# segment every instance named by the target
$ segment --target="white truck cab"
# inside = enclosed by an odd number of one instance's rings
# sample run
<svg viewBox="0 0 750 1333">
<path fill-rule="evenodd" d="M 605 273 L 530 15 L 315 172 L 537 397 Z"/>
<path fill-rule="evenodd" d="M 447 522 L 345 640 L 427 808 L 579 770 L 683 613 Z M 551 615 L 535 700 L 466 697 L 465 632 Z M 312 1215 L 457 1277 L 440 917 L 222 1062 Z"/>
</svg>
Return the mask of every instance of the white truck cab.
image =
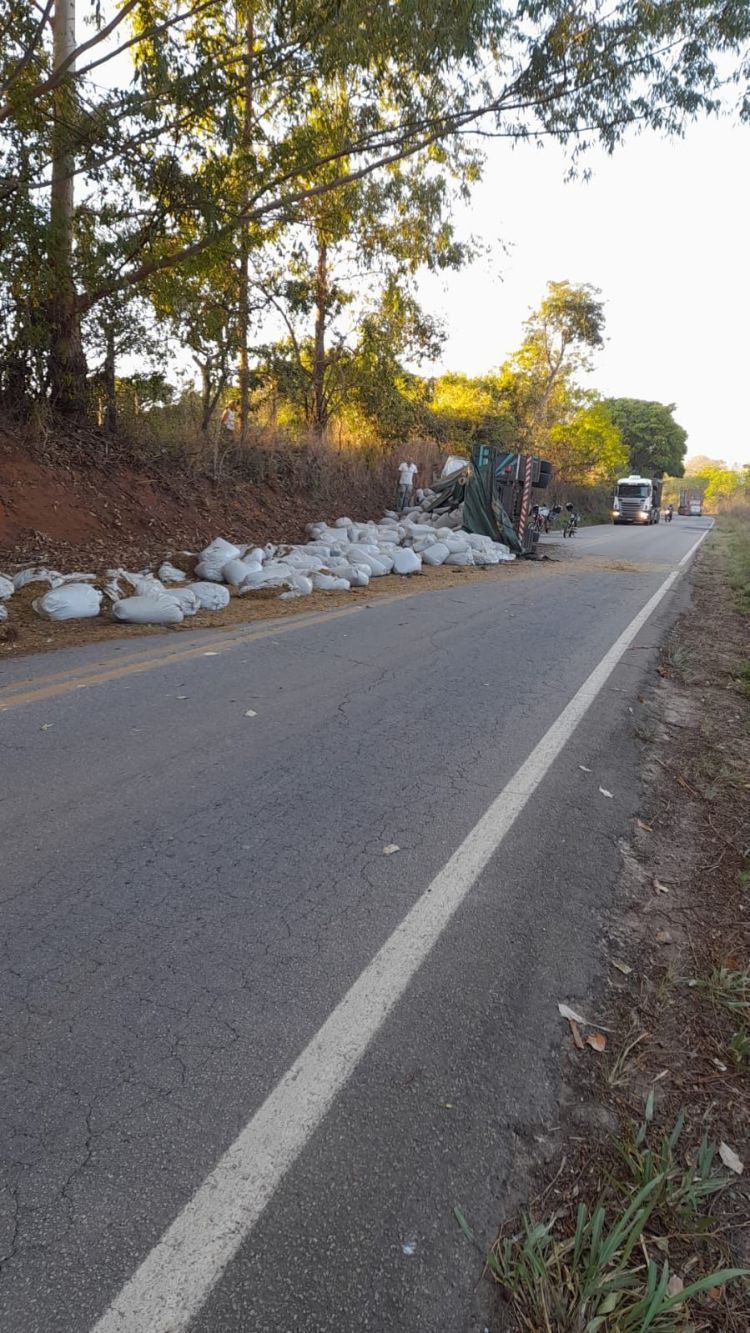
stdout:
<svg viewBox="0 0 750 1333">
<path fill-rule="evenodd" d="M 660 480 L 634 475 L 616 481 L 612 510 L 613 523 L 653 524 L 659 522 L 662 484 Z"/>
</svg>

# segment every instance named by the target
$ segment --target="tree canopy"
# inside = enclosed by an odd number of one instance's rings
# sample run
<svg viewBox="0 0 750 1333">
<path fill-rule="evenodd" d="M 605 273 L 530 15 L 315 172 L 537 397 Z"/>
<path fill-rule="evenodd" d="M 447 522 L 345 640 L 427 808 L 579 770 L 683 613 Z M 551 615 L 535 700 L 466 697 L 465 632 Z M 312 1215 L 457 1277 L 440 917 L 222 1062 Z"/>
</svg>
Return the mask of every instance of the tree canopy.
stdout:
<svg viewBox="0 0 750 1333">
<path fill-rule="evenodd" d="M 739 0 L 675 0 L 659 5 L 617 0 L 605 8 L 590 0 L 404 0 L 396 5 L 368 0 L 210 0 L 88 0 L 81 32 L 75 29 L 73 0 L 11 0 L 0 23 L 0 300 L 5 318 L 0 336 L 0 390 L 5 400 L 33 399 L 66 411 L 85 411 L 89 313 L 121 292 L 148 293 L 161 274 L 183 272 L 209 252 L 228 254 L 234 267 L 236 316 L 227 327 L 247 392 L 253 312 L 250 269 L 292 228 L 333 226 L 351 188 L 372 181 L 370 237 L 378 236 L 378 222 L 394 236 L 393 173 L 410 161 L 417 163 L 424 192 L 441 176 L 469 188 L 480 169 L 472 135 L 559 140 L 577 154 L 595 141 L 612 150 L 632 126 L 678 133 L 689 118 L 720 105 L 735 79 L 740 115 L 750 116 L 750 101 L 741 88 L 747 73 L 744 48 L 750 34 L 750 8 Z M 451 254 L 451 237 L 431 231 L 435 253 Z M 213 348 L 222 317 L 210 297 Z M 417 243 L 413 218 L 404 245 Z"/>
<path fill-rule="evenodd" d="M 674 419 L 675 404 L 666 405 L 658 402 L 629 398 L 610 398 L 605 400 L 605 406 L 612 422 L 619 429 L 628 453 L 629 466 L 632 472 L 639 475 L 662 477 L 666 475 L 680 477 L 684 473 L 687 433 Z"/>
</svg>

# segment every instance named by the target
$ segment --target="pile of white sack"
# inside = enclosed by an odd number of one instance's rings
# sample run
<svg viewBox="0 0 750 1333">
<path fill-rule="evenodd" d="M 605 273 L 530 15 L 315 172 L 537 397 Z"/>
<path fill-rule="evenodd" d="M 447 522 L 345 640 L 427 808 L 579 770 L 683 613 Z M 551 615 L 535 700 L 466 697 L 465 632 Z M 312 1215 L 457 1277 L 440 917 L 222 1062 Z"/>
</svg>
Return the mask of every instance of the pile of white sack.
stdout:
<svg viewBox="0 0 750 1333">
<path fill-rule="evenodd" d="M 116 622 L 173 625 L 201 610 L 218 611 L 229 605 L 230 591 L 240 596 L 263 590 L 277 590 L 281 600 L 308 596 L 314 591 L 342 591 L 367 587 L 371 579 L 391 574 L 407 576 L 421 572 L 423 565 L 492 566 L 515 559 L 507 546 L 482 535 L 467 533 L 455 527 L 459 514 L 433 516 L 421 507 L 431 499 L 428 491 L 420 496 L 422 505 L 401 516 L 389 511 L 380 522 L 355 522 L 343 516 L 330 525 L 323 522 L 307 525 L 308 542 L 295 545 L 242 546 L 217 538 L 199 554 L 194 582 L 170 562 L 163 563 L 155 575 L 149 570 L 133 573 L 121 568 L 108 570 L 104 581 L 91 574 L 62 575 L 49 569 L 26 568 L 11 578 L 0 574 L 0 620 L 8 617 L 5 603 L 15 591 L 31 582 L 46 582 L 50 589 L 33 601 L 34 610 L 55 621 L 99 616 L 104 598 Z"/>
</svg>

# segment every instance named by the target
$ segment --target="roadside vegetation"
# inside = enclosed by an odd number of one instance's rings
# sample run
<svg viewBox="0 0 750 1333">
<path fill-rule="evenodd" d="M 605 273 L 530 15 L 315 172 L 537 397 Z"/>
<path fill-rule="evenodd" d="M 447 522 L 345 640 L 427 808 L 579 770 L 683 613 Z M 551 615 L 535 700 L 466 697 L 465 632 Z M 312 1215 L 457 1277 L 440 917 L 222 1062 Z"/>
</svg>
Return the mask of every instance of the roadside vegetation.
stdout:
<svg viewBox="0 0 750 1333">
<path fill-rule="evenodd" d="M 486 1271 L 497 1292 L 496 1329 L 548 1333 L 642 1333 L 684 1333 L 702 1328 L 737 1333 L 747 1329 L 750 1306 L 750 1097 L 750 781 L 750 527 L 747 510 L 722 516 L 696 562 L 692 606 L 681 617 L 664 649 L 639 732 L 643 752 L 644 805 L 624 858 L 620 901 L 607 925 L 609 984 L 595 1015 L 606 1036 L 567 1020 L 563 1076 L 580 1114 L 561 1133 L 557 1158 L 535 1184 L 536 1194 L 523 1215 L 507 1219 L 486 1259 Z"/>
<path fill-rule="evenodd" d="M 551 281 L 521 333 L 515 354 L 489 348 L 486 374 L 434 373 L 446 332 L 418 300 L 420 271 L 452 271 L 472 262 L 484 242 L 455 230 L 456 203 L 469 199 L 484 170 L 484 138 L 559 143 L 569 149 L 572 168 L 593 143 L 614 150 L 633 128 L 678 135 L 695 116 L 720 110 L 750 116 L 743 88 L 750 21 L 743 6 L 700 0 L 647 8 L 628 0 L 581 17 L 579 4 L 470 3 L 338 4 L 268 0 L 207 0 L 197 5 L 102 2 L 76 20 L 72 0 L 13 0 L 0 34 L 0 406 L 16 447 L 56 446 L 65 463 L 70 441 L 86 430 L 98 464 L 189 466 L 219 487 L 239 475 L 294 474 L 293 452 L 320 446 L 348 461 L 358 449 L 381 460 L 398 446 L 467 450 L 477 440 L 548 457 L 564 485 L 606 484 L 627 465 L 680 474 L 685 438 L 668 405 L 600 397 L 581 381 L 605 335 L 601 294 L 587 284 Z M 234 429 L 221 431 L 219 420 L 229 402 L 236 402 Z M 269 465 L 245 457 L 265 451 L 275 456 Z"/>
</svg>

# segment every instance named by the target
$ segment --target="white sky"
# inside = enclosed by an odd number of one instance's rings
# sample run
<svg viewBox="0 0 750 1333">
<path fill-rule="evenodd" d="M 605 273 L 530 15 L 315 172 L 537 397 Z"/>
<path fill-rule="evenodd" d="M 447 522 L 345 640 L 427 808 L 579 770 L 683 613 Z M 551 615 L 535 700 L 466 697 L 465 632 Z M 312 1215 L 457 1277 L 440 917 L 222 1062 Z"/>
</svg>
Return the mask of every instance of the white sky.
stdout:
<svg viewBox="0 0 750 1333">
<path fill-rule="evenodd" d="M 491 254 L 460 273 L 425 277 L 420 284 L 421 297 L 432 313 L 443 315 L 450 333 L 439 368 L 477 374 L 495 367 L 520 344 L 523 318 L 542 298 L 548 279 L 591 283 L 601 288 L 607 317 L 607 345 L 599 355 L 590 384 L 604 394 L 676 402 L 675 417 L 689 431 L 688 452 L 724 458 L 731 463 L 750 462 L 747 386 L 750 370 L 746 325 L 750 306 L 750 129 L 715 120 L 696 123 L 683 140 L 665 141 L 646 133 L 612 155 L 590 154 L 593 180 L 565 182 L 565 157 L 558 147 L 491 143 L 483 182 L 456 220 L 461 233 L 473 232 L 491 245 Z"/>
</svg>

